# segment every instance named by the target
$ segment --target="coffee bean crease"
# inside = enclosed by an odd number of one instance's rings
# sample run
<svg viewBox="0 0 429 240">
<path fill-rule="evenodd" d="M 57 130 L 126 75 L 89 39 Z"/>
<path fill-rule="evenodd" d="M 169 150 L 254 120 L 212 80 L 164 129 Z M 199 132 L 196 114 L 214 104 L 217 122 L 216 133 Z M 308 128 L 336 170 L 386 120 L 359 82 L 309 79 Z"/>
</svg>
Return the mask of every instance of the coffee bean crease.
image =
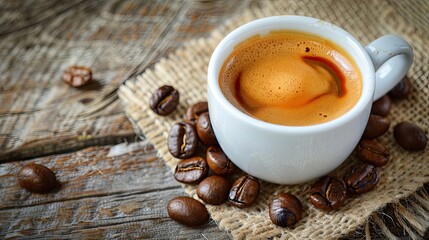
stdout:
<svg viewBox="0 0 429 240">
<path fill-rule="evenodd" d="M 169 133 L 168 140 L 167 144 L 170 152 L 174 157 L 183 159 L 193 156 L 197 148 L 198 140 L 196 132 L 194 128 L 195 127 L 188 123 L 175 123 Z"/>
<path fill-rule="evenodd" d="M 361 194 L 369 191 L 373 189 L 379 181 L 379 175 L 378 171 L 376 167 L 370 164 L 358 164 L 349 168 L 344 177 L 347 187 L 348 191 L 352 194 Z"/>
</svg>

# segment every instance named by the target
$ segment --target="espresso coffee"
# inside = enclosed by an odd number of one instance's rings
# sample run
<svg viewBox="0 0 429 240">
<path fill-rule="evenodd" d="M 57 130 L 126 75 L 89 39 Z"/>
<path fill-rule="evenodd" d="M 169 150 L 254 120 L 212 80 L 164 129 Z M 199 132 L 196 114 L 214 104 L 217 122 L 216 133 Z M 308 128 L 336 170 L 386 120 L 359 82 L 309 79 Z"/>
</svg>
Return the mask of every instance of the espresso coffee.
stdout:
<svg viewBox="0 0 429 240">
<path fill-rule="evenodd" d="M 260 120 L 276 124 L 292 126 L 305 126 L 323 123 L 339 117 L 344 114 L 356 104 L 361 94 L 362 82 L 360 72 L 350 56 L 341 48 L 328 40 L 304 33 L 287 31 L 276 31 L 263 36 L 255 36 L 239 44 L 225 61 L 220 72 L 219 79 L 220 87 L 225 97 L 235 106 L 242 111 Z"/>
</svg>

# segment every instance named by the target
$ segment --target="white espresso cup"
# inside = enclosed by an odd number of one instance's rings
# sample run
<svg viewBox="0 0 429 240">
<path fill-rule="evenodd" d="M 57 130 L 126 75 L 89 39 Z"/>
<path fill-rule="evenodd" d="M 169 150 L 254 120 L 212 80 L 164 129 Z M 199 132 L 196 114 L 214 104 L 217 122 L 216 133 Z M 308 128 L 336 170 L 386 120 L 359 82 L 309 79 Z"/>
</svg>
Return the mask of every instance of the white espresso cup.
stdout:
<svg viewBox="0 0 429 240">
<path fill-rule="evenodd" d="M 258 178 L 269 182 L 281 184 L 297 184 L 323 176 L 335 169 L 351 154 L 361 137 L 366 126 L 373 101 L 384 95 L 392 88 L 405 76 L 413 61 L 413 50 L 409 43 L 395 35 L 386 35 L 377 39 L 364 48 L 352 35 L 339 27 L 321 20 L 302 16 L 276 16 L 256 20 L 241 26 L 230 33 L 221 41 L 212 54 L 208 68 L 208 101 L 211 124 L 220 146 L 228 157 L 243 171 Z M 223 64 L 238 44 L 256 35 L 264 35 L 276 30 L 289 30 L 303 32 L 329 40 L 346 51 L 356 64 L 362 76 L 362 89 L 360 98 L 352 109 L 336 119 L 324 123 L 307 126 L 289 126 L 272 124 L 255 118 L 241 111 L 231 104 L 223 94 L 219 85 L 219 76 Z"/>
</svg>

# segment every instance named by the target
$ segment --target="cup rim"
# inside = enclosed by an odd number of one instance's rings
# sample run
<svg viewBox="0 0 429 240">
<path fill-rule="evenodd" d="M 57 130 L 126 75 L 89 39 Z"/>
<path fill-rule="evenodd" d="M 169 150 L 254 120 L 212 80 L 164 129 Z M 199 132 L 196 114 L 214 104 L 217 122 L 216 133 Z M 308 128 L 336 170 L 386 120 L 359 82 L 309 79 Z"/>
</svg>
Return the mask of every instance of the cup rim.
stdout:
<svg viewBox="0 0 429 240">
<path fill-rule="evenodd" d="M 369 55 L 360 42 L 355 39 L 352 35 L 343 29 L 329 22 L 315 18 L 297 15 L 282 15 L 262 18 L 249 22 L 235 29 L 226 36 L 216 47 L 210 59 L 208 67 L 207 91 L 216 99 L 216 104 L 221 104 L 223 108 L 250 125 L 270 131 L 279 133 L 284 132 L 290 132 L 308 134 L 325 131 L 332 129 L 345 124 L 358 116 L 367 106 L 369 101 L 372 103 L 375 90 L 375 72 L 374 67 Z M 355 52 L 359 55 L 359 61 L 351 55 L 349 49 L 345 49 L 355 62 L 361 72 L 362 80 L 362 88 L 361 95 L 355 105 L 344 114 L 339 117 L 324 123 L 302 126 L 292 126 L 276 124 L 263 121 L 253 117 L 239 110 L 225 97 L 220 88 L 218 80 L 219 72 L 216 72 L 216 64 L 223 64 L 227 57 L 223 53 L 224 49 L 233 42 L 237 40 L 238 36 L 244 32 L 256 27 L 261 26 L 273 25 L 286 21 L 317 28 L 323 28 L 329 31 L 334 31 L 343 35 L 349 45 L 353 47 Z M 277 30 L 283 30 L 288 29 L 279 27 Z M 242 41 L 238 41 L 233 45 L 235 46 Z M 255 34 L 245 37 L 247 39 Z M 330 40 L 336 43 L 336 40 Z"/>
</svg>

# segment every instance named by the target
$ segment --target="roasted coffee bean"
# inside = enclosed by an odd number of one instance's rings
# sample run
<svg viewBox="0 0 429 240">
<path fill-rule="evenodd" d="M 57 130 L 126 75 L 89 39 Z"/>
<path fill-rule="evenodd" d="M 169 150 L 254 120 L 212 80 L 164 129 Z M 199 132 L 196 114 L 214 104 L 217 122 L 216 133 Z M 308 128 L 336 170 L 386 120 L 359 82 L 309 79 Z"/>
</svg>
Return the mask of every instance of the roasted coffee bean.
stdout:
<svg viewBox="0 0 429 240">
<path fill-rule="evenodd" d="M 374 139 L 381 136 L 388 131 L 388 130 L 390 126 L 390 120 L 381 116 L 373 114 L 370 114 L 368 122 L 363 134 L 363 138 L 366 139 Z"/>
<path fill-rule="evenodd" d="M 194 125 L 195 125 L 197 120 L 201 114 L 208 112 L 208 103 L 206 102 L 199 102 L 189 107 L 186 114 L 186 121 Z"/>
<path fill-rule="evenodd" d="M 269 215 L 272 223 L 278 226 L 285 227 L 290 227 L 297 223 L 301 219 L 303 211 L 301 203 L 297 197 L 291 194 L 287 193 L 280 193 L 270 202 L 269 207 Z"/>
<path fill-rule="evenodd" d="M 370 164 L 374 165 L 378 167 L 385 165 L 389 161 L 390 153 L 390 152 L 386 147 L 379 143 L 373 140 L 361 140 L 359 144 L 358 145 L 358 149 L 357 154 L 358 152 L 359 159 Z"/>
<path fill-rule="evenodd" d="M 428 138 L 425 132 L 418 126 L 412 123 L 408 122 L 401 122 L 394 127 L 394 137 L 397 143 L 406 150 L 411 151 L 417 151 L 424 150 L 426 147 L 428 140 Z"/>
<path fill-rule="evenodd" d="M 168 214 L 171 219 L 185 225 L 190 226 L 198 226 L 203 224 L 207 222 L 209 218 L 208 212 L 205 206 L 200 202 L 192 198 L 182 196 L 184 197 L 177 197 L 172 199 L 168 202 L 167 209 Z"/>
<path fill-rule="evenodd" d="M 92 80 L 92 72 L 90 68 L 85 66 L 71 66 L 65 70 L 62 76 L 63 81 L 70 85 L 74 87 L 78 87 L 82 86 L 86 84 L 90 81 Z"/>
<path fill-rule="evenodd" d="M 22 168 L 18 173 L 18 177 L 19 185 L 24 188 L 31 192 L 41 193 L 45 193 L 50 191 L 59 186 L 59 184 L 54 173 L 48 168 L 42 165 L 38 164 L 30 163 Z"/>
<path fill-rule="evenodd" d="M 411 84 L 409 79 L 406 75 L 393 89 L 389 91 L 388 95 L 392 98 L 397 99 L 402 99 L 406 98 L 409 94 L 411 90 Z"/>
<path fill-rule="evenodd" d="M 196 125 L 197 132 L 198 136 L 202 143 L 203 143 L 207 146 L 218 145 L 215 134 L 214 134 L 208 112 L 200 114 L 200 115 L 197 120 Z"/>
<path fill-rule="evenodd" d="M 392 104 L 392 102 L 389 96 L 387 95 L 385 95 L 379 99 L 372 104 L 371 114 L 379 115 L 380 116 L 385 117 L 389 114 Z"/>
<path fill-rule="evenodd" d="M 223 177 L 215 175 L 208 177 L 201 181 L 197 188 L 197 193 L 198 197 L 204 201 L 206 203 L 213 205 L 217 205 L 221 204 L 227 200 L 229 191 L 231 186 L 229 182 Z"/>
<path fill-rule="evenodd" d="M 174 177 L 177 181 L 184 183 L 191 184 L 196 184 L 198 183 L 205 178 L 208 174 L 209 168 L 207 162 L 204 158 L 198 157 L 191 157 L 193 158 L 186 159 L 178 163 L 175 170 Z"/>
<path fill-rule="evenodd" d="M 179 92 L 173 87 L 168 85 L 164 85 L 156 90 L 153 94 L 149 100 L 149 105 L 152 110 L 157 114 L 163 116 L 165 116 L 169 114 L 175 110 L 179 102 Z"/>
<path fill-rule="evenodd" d="M 235 172 L 237 168 L 235 164 L 231 162 L 231 161 L 225 154 L 220 147 L 216 146 L 211 146 L 207 149 L 206 156 L 206 157 L 208 164 L 210 168 L 215 174 L 223 176 L 227 176 L 231 175 Z"/>
<path fill-rule="evenodd" d="M 188 158 L 193 156 L 196 151 L 198 143 L 198 138 L 195 129 L 191 124 L 185 123 L 175 123 L 172 127 L 169 133 L 168 140 L 168 147 L 170 152 L 174 157 L 182 159 Z"/>
<path fill-rule="evenodd" d="M 347 195 L 347 188 L 345 183 L 342 178 L 327 176 L 318 180 L 312 187 L 310 191 L 311 193 L 310 199 L 312 204 L 317 208 L 329 212 L 329 211 L 338 209 L 343 205 Z"/>
<path fill-rule="evenodd" d="M 234 206 L 240 208 L 244 208 L 249 207 L 254 204 L 259 194 L 260 184 L 258 179 L 254 177 L 249 175 L 245 175 L 236 180 L 232 186 L 228 197 L 228 201 Z"/>
<path fill-rule="evenodd" d="M 352 166 L 347 170 L 344 176 L 344 180 L 347 186 L 348 193 L 355 195 L 365 193 L 373 189 L 379 181 L 379 176 L 378 169 L 373 165 L 365 163 L 361 163 Z"/>
</svg>

